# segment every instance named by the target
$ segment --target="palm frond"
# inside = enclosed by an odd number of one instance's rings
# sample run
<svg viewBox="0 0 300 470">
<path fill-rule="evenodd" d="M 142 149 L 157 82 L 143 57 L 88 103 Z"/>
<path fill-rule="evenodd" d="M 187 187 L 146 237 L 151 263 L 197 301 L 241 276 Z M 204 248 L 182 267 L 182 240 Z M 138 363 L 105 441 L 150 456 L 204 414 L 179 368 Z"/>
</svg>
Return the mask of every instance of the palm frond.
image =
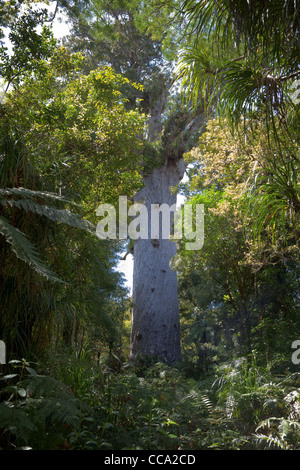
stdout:
<svg viewBox="0 0 300 470">
<path fill-rule="evenodd" d="M 263 2 L 256 0 L 237 0 L 233 1 L 229 0 L 218 1 L 212 0 L 184 0 L 182 7 L 182 11 L 186 16 L 189 26 L 200 35 L 205 32 L 209 34 L 213 34 L 226 40 L 233 39 L 238 42 L 243 42 L 244 47 L 249 48 L 255 53 L 256 47 L 258 43 L 277 57 L 282 44 L 287 42 L 299 50 L 299 44 L 296 39 L 297 31 L 299 27 L 299 22 L 300 6 L 298 1 L 292 0 L 268 0 Z"/>
<path fill-rule="evenodd" d="M 280 228 L 281 235 L 285 238 L 290 229 L 299 230 L 300 197 L 299 180 L 299 173 L 292 162 L 287 161 L 282 167 L 278 166 L 274 169 L 268 169 L 265 173 L 255 177 L 253 185 L 249 188 L 247 196 L 249 199 L 249 209 L 255 222 L 254 225 L 254 238 L 260 243 L 262 234 L 267 227 L 270 227 L 274 235 Z"/>
<path fill-rule="evenodd" d="M 197 45 L 182 50 L 179 56 L 179 60 L 175 69 L 178 79 L 181 79 L 182 89 L 187 100 L 195 110 L 199 100 L 203 100 L 208 108 L 213 102 L 218 104 L 219 111 L 225 114 L 231 123 L 238 127 L 241 117 L 245 119 L 250 115 L 252 116 L 264 109 L 271 113 L 276 113 L 283 109 L 284 83 L 269 76 L 267 70 L 262 70 L 246 63 L 243 55 L 216 64 L 206 50 Z"/>
<path fill-rule="evenodd" d="M 219 98 L 220 108 L 224 110 L 231 122 L 238 123 L 241 116 L 245 116 L 250 112 L 254 112 L 257 107 L 262 100 L 261 95 L 261 91 L 257 74 L 250 67 L 246 67 L 242 64 L 229 64 L 227 68 L 220 73 L 220 87 Z"/>
<path fill-rule="evenodd" d="M 181 84 L 188 102 L 189 100 L 193 109 L 196 109 L 199 98 L 204 100 L 204 104 L 207 100 L 212 101 L 213 97 L 211 96 L 213 88 L 215 88 L 214 83 L 217 78 L 216 70 L 207 51 L 204 48 L 197 47 L 188 47 L 182 50 L 179 55 L 179 59 L 175 69 L 175 76 L 181 80 Z"/>
<path fill-rule="evenodd" d="M 299 75 L 299 41 L 293 39 L 300 24 L 300 7 L 297 1 L 280 0 L 261 2 L 254 0 L 221 1 L 207 0 L 184 0 L 181 12 L 186 15 L 189 26 L 197 32 L 194 45 L 181 53 L 178 65 L 179 76 L 182 78 L 188 98 L 195 104 L 199 96 L 205 99 L 207 94 L 213 100 L 218 99 L 220 112 L 225 112 L 235 128 L 241 117 L 264 115 L 269 128 L 274 128 L 274 122 L 278 117 L 283 122 L 286 115 L 286 105 L 289 101 L 287 90 L 287 83 L 291 78 Z M 208 39 L 213 43 L 214 52 L 208 62 L 204 45 Z M 230 49 L 235 56 L 225 58 Z"/>
</svg>

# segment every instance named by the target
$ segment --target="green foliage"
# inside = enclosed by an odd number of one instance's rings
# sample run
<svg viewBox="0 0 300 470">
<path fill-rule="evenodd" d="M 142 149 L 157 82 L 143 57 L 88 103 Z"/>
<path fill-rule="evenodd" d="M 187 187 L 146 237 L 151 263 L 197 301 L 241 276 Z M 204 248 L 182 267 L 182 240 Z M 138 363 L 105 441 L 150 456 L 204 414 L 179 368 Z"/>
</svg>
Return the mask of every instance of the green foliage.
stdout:
<svg viewBox="0 0 300 470">
<path fill-rule="evenodd" d="M 1 231 L 2 237 L 1 252 L 2 263 L 1 272 L 2 317 L 1 328 L 1 336 L 6 343 L 10 355 L 21 353 L 33 354 L 45 347 L 51 339 L 53 318 L 61 316 L 72 318 L 77 310 L 76 316 L 81 316 L 84 308 L 83 304 L 75 306 L 83 292 L 76 296 L 74 272 L 69 264 L 69 269 L 63 264 L 67 257 L 71 258 L 71 254 L 65 253 L 65 235 L 71 240 L 69 230 L 73 230 L 73 243 L 75 243 L 76 231 L 81 227 L 81 234 L 77 236 L 81 243 L 86 272 L 90 269 L 89 263 L 94 259 L 95 249 L 91 257 L 91 246 L 96 247 L 96 239 L 92 229 L 93 225 L 68 209 L 74 207 L 73 203 L 58 194 L 35 188 L 42 188 L 36 172 L 29 163 L 26 145 L 19 141 L 14 145 L 10 145 L 12 137 L 8 138 L 8 145 L 5 145 L 6 131 L 5 126 L 2 133 L 3 149 L 1 165 L 1 177 L 6 186 L 0 189 L 1 211 Z M 103 248 L 96 248 L 101 256 L 94 264 L 101 275 L 98 282 L 102 288 L 110 289 L 117 280 L 115 275 L 102 276 L 106 268 L 98 260 L 111 256 L 111 251 L 104 252 Z M 90 282 L 91 276 L 86 283 L 85 293 L 89 292 L 89 303 L 93 297 L 95 309 L 104 311 L 103 306 L 105 294 L 101 299 L 96 295 Z M 43 279 L 60 282 L 61 287 L 47 285 Z M 61 232 L 61 239 L 54 236 L 54 226 Z M 73 251 L 73 263 L 78 255 L 78 249 Z M 72 295 L 68 300 L 68 291 Z M 75 210 L 81 210 L 77 205 Z M 66 224 L 69 229 L 63 229 Z M 52 267 L 55 265 L 55 275 Z M 25 183 L 27 187 L 20 187 Z M 12 252 L 7 249 L 11 246 Z"/>
<path fill-rule="evenodd" d="M 112 69 L 140 86 L 135 88 L 127 86 L 123 87 L 124 95 L 128 98 L 127 109 L 133 109 L 137 108 L 145 114 L 148 120 L 148 132 L 143 132 L 143 137 L 146 141 L 143 147 L 143 161 L 145 174 L 149 174 L 152 169 L 165 161 L 169 157 L 173 159 L 180 158 L 190 145 L 190 141 L 195 132 L 187 132 L 188 123 L 193 123 L 194 116 L 191 116 L 181 104 L 180 112 L 173 106 L 178 96 L 173 77 L 174 59 L 176 52 L 176 37 L 179 43 L 182 39 L 181 24 L 183 20 L 175 16 L 175 11 L 180 8 L 180 2 L 173 0 L 163 4 L 157 0 L 149 3 L 138 0 L 123 1 L 116 0 L 112 2 L 100 1 L 91 1 L 86 4 L 78 3 L 77 9 L 64 5 L 71 14 L 73 27 L 71 38 L 65 42 L 71 51 L 81 51 L 86 58 L 85 71 L 108 64 Z"/>
<path fill-rule="evenodd" d="M 134 0 L 56 2 L 67 11 L 73 27 L 71 37 L 58 48 L 46 23 L 46 10 L 29 8 L 31 2 L 0 1 L 0 29 L 8 28 L 12 51 L 1 45 L 1 74 L 6 86 L 0 107 L 0 288 L 1 310 L 0 337 L 6 344 L 8 356 L 39 359 L 35 365 L 25 359 L 9 361 L 0 377 L 0 445 L 1 449 L 142 450 L 186 450 L 299 449 L 299 374 L 296 364 L 291 364 L 291 346 L 299 329 L 299 104 L 297 95 L 299 54 L 297 35 L 299 8 L 296 1 L 193 1 L 145 2 Z M 219 112 L 219 121 L 209 120 L 196 148 L 184 156 L 190 165 L 188 183 L 182 185 L 188 204 L 205 204 L 205 238 L 202 250 L 188 251 L 183 240 L 173 264 L 178 273 L 183 361 L 171 367 L 147 356 L 133 364 L 125 362 L 129 350 L 130 300 L 115 269 L 122 246 L 118 241 L 100 240 L 95 236 L 96 209 L 102 202 L 116 204 L 121 193 L 131 198 L 142 186 L 141 173 L 147 174 L 167 158 L 179 159 L 190 148 L 205 122 L 203 110 Z M 148 115 L 159 118 L 155 142 L 143 141 Z M 174 60 L 178 55 L 177 71 L 187 98 L 183 105 L 172 80 Z"/>
<path fill-rule="evenodd" d="M 299 142 L 296 122 L 299 118 L 299 107 L 291 92 L 298 74 L 299 45 L 295 39 L 295 32 L 299 19 L 299 5 L 291 1 L 258 2 L 254 1 L 223 2 L 186 0 L 183 4 L 183 13 L 189 27 L 195 32 L 189 44 L 180 52 L 177 70 L 183 81 L 183 86 L 187 99 L 191 100 L 194 107 L 203 99 L 215 107 L 221 118 L 226 117 L 233 130 L 240 130 L 243 125 L 243 133 L 250 127 L 255 130 L 258 123 L 264 122 L 266 135 L 275 134 L 277 143 L 277 159 L 293 142 Z M 284 135 L 282 140 L 278 134 L 278 128 Z M 289 159 L 293 158 L 292 150 Z"/>
<path fill-rule="evenodd" d="M 170 368 L 164 364 L 158 363 L 149 368 L 139 367 L 123 364 L 123 368 L 118 373 L 107 366 L 109 362 L 103 361 L 100 368 L 93 368 L 96 373 L 93 382 L 88 385 L 86 389 L 90 409 L 86 416 L 82 430 L 71 434 L 70 439 L 75 449 L 130 449 L 134 450 L 145 449 L 175 449 L 179 444 L 179 433 L 184 427 L 189 415 L 188 406 L 189 398 L 187 394 L 190 384 L 184 383 L 182 374 L 174 368 Z M 181 400 L 185 401 L 185 417 L 180 417 Z M 179 418 L 182 420 L 180 424 L 175 420 Z"/>
<path fill-rule="evenodd" d="M 191 379 L 187 377 L 182 366 L 172 367 L 162 363 L 138 365 L 123 363 L 119 369 L 113 368 L 108 356 L 103 356 L 98 364 L 92 360 L 92 356 L 86 351 L 87 355 L 77 358 L 69 354 L 61 356 L 51 355 L 48 363 L 34 368 L 25 360 L 11 361 L 5 374 L 1 377 L 0 386 L 1 445 L 2 449 L 28 448 L 32 449 L 109 450 L 119 449 L 128 450 L 190 450 L 201 449 L 240 450 L 276 448 L 293 450 L 299 448 L 299 373 L 276 376 L 267 368 L 259 364 L 254 353 L 249 359 L 243 358 L 215 367 L 212 374 Z M 46 368 L 48 372 L 37 372 Z"/>
<path fill-rule="evenodd" d="M 143 175 L 147 175 L 151 173 L 155 167 L 159 167 L 163 164 L 164 160 L 161 142 L 158 141 L 153 143 L 147 142 L 144 143 L 143 158 Z"/>
<path fill-rule="evenodd" d="M 260 174 L 254 175 L 254 182 L 248 190 L 249 198 L 249 210 L 256 221 L 254 229 L 254 239 L 259 246 L 263 243 L 262 238 L 268 237 L 272 244 L 275 245 L 277 240 L 281 237 L 283 245 L 292 247 L 294 240 L 299 240 L 299 213 L 300 209 L 299 178 L 299 168 L 297 162 L 286 160 L 281 165 L 277 164 L 272 168 L 268 168 L 265 174 Z M 297 255 L 294 249 L 295 257 Z"/>
<path fill-rule="evenodd" d="M 101 63 L 110 64 L 117 72 L 121 72 L 132 81 L 141 82 L 155 76 L 167 62 L 171 61 L 176 53 L 174 36 L 180 37 L 179 22 L 174 19 L 174 8 L 178 7 L 180 2 L 173 0 L 164 5 L 157 1 L 145 3 L 140 0 L 132 0 L 124 2 L 123 0 L 114 0 L 108 3 L 102 0 L 78 3 L 77 9 L 63 2 L 65 7 L 73 22 L 73 37 L 69 47 L 81 50 L 89 56 L 87 65 L 94 68 Z M 85 46 L 88 39 L 88 48 Z"/>
<path fill-rule="evenodd" d="M 55 194 L 45 193 L 41 191 L 36 191 L 23 188 L 5 188 L 0 190 L 0 204 L 5 207 L 16 207 L 22 211 L 30 211 L 35 214 L 45 217 L 56 222 L 65 223 L 74 227 L 83 229 L 93 233 L 92 225 L 75 214 L 65 209 L 59 209 L 35 202 L 38 199 L 45 201 L 50 200 L 53 202 L 68 202 Z M 52 281 L 63 282 L 59 278 L 44 265 L 40 259 L 33 245 L 19 229 L 10 224 L 6 217 L 0 216 L 0 232 L 11 246 L 13 251 L 18 258 L 25 262 L 35 270 L 39 274 Z M 19 196 L 19 199 L 13 199 L 13 196 Z"/>
<path fill-rule="evenodd" d="M 48 62 L 39 56 L 22 79 L 22 84 L 15 81 L 11 90 L 7 91 L 4 102 L 1 106 L 1 187 L 0 191 L 1 243 L 1 281 L 2 317 L 0 336 L 6 342 L 9 358 L 24 355 L 31 358 L 44 354 L 54 338 L 57 346 L 64 342 L 79 351 L 82 342 L 91 338 L 109 345 L 118 342 L 118 328 L 127 292 L 122 287 L 121 277 L 114 270 L 120 245 L 117 241 L 101 241 L 95 236 L 96 209 L 101 202 L 116 202 L 120 193 L 131 196 L 139 186 L 141 179 L 136 168 L 140 155 L 141 142 L 138 137 L 145 118 L 137 112 L 126 108 L 126 101 L 121 92 L 123 86 L 131 86 L 128 80 L 107 68 L 94 71 L 88 76 L 79 75 L 82 59 L 81 55 L 71 55 L 62 47 L 55 50 Z M 51 285 L 49 280 L 62 282 Z M 41 77 L 39 66 L 44 70 Z"/>
<path fill-rule="evenodd" d="M 187 16 L 188 21 L 190 21 L 197 30 L 198 34 L 204 31 L 210 31 L 218 36 L 222 36 L 226 45 L 234 36 L 240 45 L 241 42 L 245 48 L 250 49 L 253 54 L 257 53 L 255 46 L 262 43 L 263 50 L 267 53 L 272 53 L 272 57 L 277 56 L 280 49 L 284 45 L 288 43 L 293 47 L 293 52 L 299 47 L 292 33 L 297 27 L 297 23 L 299 12 L 299 7 L 296 2 L 279 0 L 263 3 L 254 1 L 238 0 L 234 5 L 228 0 L 221 4 L 210 1 L 201 0 L 197 2 L 193 0 L 185 0 L 183 3 L 183 10 Z M 293 55 L 292 51 L 289 52 Z"/>
<path fill-rule="evenodd" d="M 293 450 L 298 449 L 299 443 L 299 391 L 296 389 L 292 389 L 292 391 L 286 392 L 284 398 L 284 405 L 287 411 L 286 415 L 284 417 L 280 416 L 273 416 L 260 422 L 256 429 L 255 437 L 259 448 L 268 449 Z M 277 406 L 276 400 L 271 402 L 273 406 L 274 401 Z"/>
<path fill-rule="evenodd" d="M 286 449 L 297 448 L 299 432 L 296 420 L 298 411 L 297 396 L 298 374 L 286 376 L 284 380 L 271 374 L 269 370 L 258 365 L 254 354 L 250 362 L 244 359 L 231 364 L 225 364 L 218 373 L 219 377 L 212 387 L 217 387 L 218 400 L 224 407 L 227 415 L 247 437 L 251 448 L 268 448 L 272 447 Z M 284 440 L 290 430 L 291 432 L 287 440 Z M 257 433 L 263 429 L 264 433 Z"/>
<path fill-rule="evenodd" d="M 2 43 L 0 50 L 1 64 L 0 73 L 7 83 L 6 86 L 7 89 L 12 83 L 14 87 L 18 86 L 24 78 L 30 76 L 31 72 L 43 74 L 44 70 L 44 61 L 48 59 L 52 54 L 55 48 L 56 42 L 51 31 L 44 23 L 46 16 L 46 9 L 33 11 L 35 10 L 26 9 L 21 13 L 21 5 L 14 4 L 16 5 L 3 5 L 6 15 L 5 27 L 9 28 L 8 39 L 10 43 L 11 51 Z M 38 25 L 42 28 L 41 32 L 37 32 Z M 15 7 L 16 10 L 11 18 L 11 15 Z"/>
<path fill-rule="evenodd" d="M 25 262 L 30 266 L 34 268 L 37 273 L 45 277 L 50 280 L 55 281 L 59 281 L 59 278 L 55 277 L 55 274 L 48 269 L 42 262 L 39 258 L 36 252 L 35 248 L 22 232 L 10 224 L 8 220 L 1 216 L 0 221 L 0 233 L 4 236 L 6 240 L 11 246 L 13 251 L 18 258 Z"/>
<path fill-rule="evenodd" d="M 73 76 L 68 69 L 67 82 L 62 89 L 60 82 L 62 75 L 60 58 L 64 59 L 66 67 L 78 67 L 74 57 L 67 57 L 63 48 L 47 68 L 47 72 L 42 79 L 29 80 L 24 86 L 23 93 L 10 97 L 11 112 L 24 128 L 24 137 L 31 160 L 38 171 L 45 175 L 44 184 L 56 189 L 74 200 L 79 201 L 86 211 L 90 214 L 95 211 L 101 201 L 116 202 L 120 193 L 131 195 L 140 184 L 140 177 L 137 170 L 142 146 L 139 138 L 140 130 L 144 123 L 144 116 L 135 111 L 126 109 L 126 100 L 121 91 L 124 85 L 130 86 L 128 80 L 115 73 L 108 67 L 91 72 L 88 76 Z M 51 137 L 49 146 L 49 133 Z M 47 159 L 43 158 L 46 153 Z"/>
<path fill-rule="evenodd" d="M 66 437 L 71 430 L 79 427 L 82 412 L 79 401 L 67 387 L 53 378 L 45 375 L 40 375 L 28 362 L 24 360 L 11 360 L 8 369 L 14 373 L 2 374 L 0 393 L 1 398 L 0 409 L 1 434 L 0 439 L 2 449 L 8 450 L 19 449 L 32 449 L 39 450 L 63 447 Z"/>
<path fill-rule="evenodd" d="M 299 257 L 298 240 L 299 225 L 297 204 L 298 198 L 298 167 L 297 160 L 288 161 L 290 148 L 277 157 L 276 141 L 267 138 L 260 130 L 265 128 L 259 125 L 254 135 L 249 129 L 244 138 L 233 135 L 226 123 L 214 120 L 208 122 L 206 131 L 199 140 L 199 146 L 186 155 L 187 162 L 192 164 L 189 181 L 184 186 L 189 203 L 204 203 L 204 247 L 196 252 L 186 250 L 183 241 L 174 264 L 179 274 L 179 293 L 182 312 L 183 344 L 188 355 L 193 355 L 195 363 L 207 367 L 212 364 L 216 357 L 221 358 L 226 351 L 251 351 L 254 347 L 265 353 L 267 360 L 281 354 L 287 354 L 293 332 L 297 330 L 298 294 L 299 283 L 297 261 Z"/>
</svg>

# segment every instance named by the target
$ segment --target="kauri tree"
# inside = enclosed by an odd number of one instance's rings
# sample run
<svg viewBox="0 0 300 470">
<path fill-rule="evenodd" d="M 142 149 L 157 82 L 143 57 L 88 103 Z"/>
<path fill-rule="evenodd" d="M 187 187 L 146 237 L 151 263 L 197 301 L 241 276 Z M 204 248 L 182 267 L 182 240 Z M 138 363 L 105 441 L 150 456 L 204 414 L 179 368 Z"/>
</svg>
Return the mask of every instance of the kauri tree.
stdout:
<svg viewBox="0 0 300 470">
<path fill-rule="evenodd" d="M 174 87 L 174 78 L 175 38 L 179 41 L 180 29 L 174 14 L 178 3 L 172 1 L 169 5 L 147 4 L 139 0 L 124 1 L 116 0 L 111 2 L 101 1 L 78 2 L 77 6 L 66 8 L 74 22 L 73 34 L 68 41 L 68 46 L 84 52 L 89 58 L 90 67 L 108 64 L 124 76 L 143 86 L 143 92 L 128 94 L 128 107 L 137 107 L 148 116 L 146 133 L 142 137 L 144 144 L 141 173 L 144 185 L 142 191 L 136 194 L 134 201 L 143 203 L 147 208 L 149 213 L 151 204 L 166 204 L 171 207 L 176 201 L 176 196 L 169 188 L 176 187 L 184 175 L 185 165 L 182 158 L 184 153 L 189 149 L 193 138 L 204 122 L 202 106 L 192 116 L 179 98 Z M 132 311 L 131 358 L 148 355 L 172 362 L 180 359 L 179 315 L 176 273 L 170 269 L 169 264 L 177 249 L 174 241 L 163 239 L 161 233 L 154 240 L 149 232 L 146 238 L 140 238 L 134 241 L 133 307 Z M 152 226 L 149 219 L 148 227 Z"/>
</svg>

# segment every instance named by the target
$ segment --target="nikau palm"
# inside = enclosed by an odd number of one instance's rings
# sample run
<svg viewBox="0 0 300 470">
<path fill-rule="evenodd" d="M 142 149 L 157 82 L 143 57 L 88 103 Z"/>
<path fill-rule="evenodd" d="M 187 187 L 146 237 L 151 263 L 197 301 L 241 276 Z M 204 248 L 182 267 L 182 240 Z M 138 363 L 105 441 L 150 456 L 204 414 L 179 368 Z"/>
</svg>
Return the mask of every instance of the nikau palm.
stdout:
<svg viewBox="0 0 300 470">
<path fill-rule="evenodd" d="M 241 116 L 263 110 L 270 114 L 284 111 L 284 104 L 287 99 L 287 86 L 300 75 L 299 66 L 299 42 L 296 37 L 300 22 L 300 9 L 299 2 L 281 0 L 264 2 L 240 0 L 236 2 L 227 1 L 223 2 L 208 0 L 186 0 L 183 4 L 183 11 L 189 25 L 197 33 L 195 41 L 181 51 L 178 67 L 178 72 L 182 75 L 184 83 L 195 97 L 201 92 L 215 98 L 223 111 L 226 110 L 237 122 Z M 207 91 L 208 81 L 211 86 Z M 210 46 L 206 47 L 208 41 Z"/>
<path fill-rule="evenodd" d="M 283 227 L 288 219 L 296 229 L 299 223 L 297 216 L 299 209 L 299 159 L 296 148 L 299 144 L 299 106 L 293 94 L 297 79 L 300 75 L 299 66 L 300 44 L 298 39 L 300 20 L 300 6 L 298 1 L 289 1 L 281 0 L 260 2 L 256 0 L 221 1 L 203 0 L 185 0 L 182 10 L 188 24 L 196 34 L 196 39 L 180 51 L 176 72 L 182 83 L 182 87 L 188 100 L 194 108 L 202 97 L 221 118 L 226 118 L 234 131 L 238 130 L 245 139 L 259 127 L 267 134 L 274 157 L 255 181 L 255 192 L 247 191 L 252 209 L 255 196 L 256 204 L 253 215 L 257 213 L 257 206 L 261 207 L 256 223 L 256 234 L 259 238 L 266 226 L 275 223 Z"/>
</svg>

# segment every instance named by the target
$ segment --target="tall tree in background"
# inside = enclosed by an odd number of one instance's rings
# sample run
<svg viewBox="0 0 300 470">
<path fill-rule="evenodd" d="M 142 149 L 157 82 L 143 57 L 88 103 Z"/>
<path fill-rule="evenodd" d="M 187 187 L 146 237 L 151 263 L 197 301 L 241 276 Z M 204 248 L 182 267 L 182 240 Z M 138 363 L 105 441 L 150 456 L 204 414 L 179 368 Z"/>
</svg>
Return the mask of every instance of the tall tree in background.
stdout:
<svg viewBox="0 0 300 470">
<path fill-rule="evenodd" d="M 155 7 L 139 0 L 116 0 L 108 2 L 103 0 L 77 4 L 77 8 L 67 8 L 74 21 L 74 34 L 68 44 L 77 50 L 83 50 L 90 59 L 90 66 L 108 63 L 117 71 L 143 86 L 143 92 L 128 95 L 128 106 L 138 107 L 148 115 L 146 136 L 144 136 L 144 151 L 142 157 L 143 190 L 135 196 L 135 201 L 143 202 L 149 210 L 151 204 L 165 204 L 171 205 L 176 202 L 176 195 L 171 193 L 170 187 L 178 185 L 184 173 L 183 154 L 190 148 L 192 140 L 203 122 L 203 110 L 201 106 L 194 115 L 190 115 L 187 109 L 175 95 L 173 85 L 173 67 L 175 38 L 179 37 L 179 29 L 174 18 L 177 2 L 172 2 L 168 5 Z M 169 263 L 176 250 L 174 242 L 163 239 L 160 232 L 158 239 L 151 239 L 150 233 L 147 239 L 136 239 L 134 246 L 133 308 L 132 315 L 131 358 L 147 355 L 159 357 L 172 362 L 180 359 L 179 315 L 176 273 L 170 269 Z"/>
</svg>

